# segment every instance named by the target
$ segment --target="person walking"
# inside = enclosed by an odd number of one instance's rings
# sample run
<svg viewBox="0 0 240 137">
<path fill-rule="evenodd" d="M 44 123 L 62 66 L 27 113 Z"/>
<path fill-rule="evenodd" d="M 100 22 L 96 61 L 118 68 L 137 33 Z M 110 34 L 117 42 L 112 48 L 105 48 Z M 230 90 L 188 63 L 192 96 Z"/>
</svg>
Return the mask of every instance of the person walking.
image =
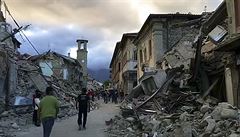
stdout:
<svg viewBox="0 0 240 137">
<path fill-rule="evenodd" d="M 103 89 L 102 93 L 102 97 L 104 101 L 104 103 L 108 103 L 107 102 L 106 96 L 107 96 L 105 91 Z"/>
<path fill-rule="evenodd" d="M 51 87 L 47 87 L 46 90 L 46 95 L 40 102 L 40 117 L 42 122 L 43 128 L 43 137 L 49 137 L 51 133 L 55 118 L 57 118 L 57 115 L 59 111 L 59 103 L 56 97 L 53 96 L 53 88 Z"/>
<path fill-rule="evenodd" d="M 78 122 L 79 129 L 80 131 L 83 125 L 83 129 L 86 129 L 87 115 L 88 112 L 90 112 L 90 99 L 88 95 L 86 93 L 87 91 L 85 87 L 84 89 L 83 87 L 82 92 L 77 98 L 76 110 L 77 108 L 79 111 L 78 115 L 78 119 L 77 123 Z M 82 115 L 83 117 L 83 123 L 82 120 Z"/>
<path fill-rule="evenodd" d="M 39 127 L 40 125 L 40 121 L 38 111 L 39 111 L 39 107 L 41 95 L 41 93 L 38 89 L 37 91 L 36 89 L 35 94 L 33 97 L 33 109 L 34 107 L 33 116 L 33 122 L 35 126 Z"/>
</svg>

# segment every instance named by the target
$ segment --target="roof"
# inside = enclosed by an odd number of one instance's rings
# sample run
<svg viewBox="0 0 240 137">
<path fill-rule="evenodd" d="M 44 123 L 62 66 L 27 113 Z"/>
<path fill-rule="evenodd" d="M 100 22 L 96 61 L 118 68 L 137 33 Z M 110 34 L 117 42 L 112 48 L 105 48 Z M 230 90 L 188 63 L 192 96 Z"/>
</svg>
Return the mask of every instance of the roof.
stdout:
<svg viewBox="0 0 240 137">
<path fill-rule="evenodd" d="M 29 60 L 34 61 L 41 58 L 46 55 L 49 54 L 47 53 L 51 51 L 50 50 L 48 51 L 38 55 L 31 56 L 29 59 Z"/>
<path fill-rule="evenodd" d="M 145 28 L 149 27 L 150 26 L 151 26 L 153 21 L 161 21 L 163 19 L 181 19 L 179 18 L 195 19 L 199 18 L 203 15 L 186 14 L 150 14 L 144 23 L 139 32 L 135 40 L 134 41 L 135 44 L 139 39 L 142 36 L 140 35 L 144 35 L 143 33 Z"/>
<path fill-rule="evenodd" d="M 76 40 L 76 42 L 84 42 L 82 43 L 86 42 L 87 44 L 88 40 L 81 39 L 77 39 L 79 40 Z"/>
<path fill-rule="evenodd" d="M 126 44 L 124 43 L 128 40 L 126 39 L 130 39 L 128 38 L 132 39 L 130 38 L 135 39 L 138 33 L 124 33 L 122 37 L 121 42 L 124 46 Z"/>
<path fill-rule="evenodd" d="M 204 22 L 203 27 L 203 31 L 206 35 L 207 34 L 213 29 L 222 21 L 227 18 L 227 12 L 226 3 L 227 2 L 223 1 L 214 12 L 209 18 L 209 19 Z"/>
<path fill-rule="evenodd" d="M 48 51 L 43 53 L 39 55 L 32 56 L 28 59 L 30 60 L 33 61 L 35 61 L 51 54 L 55 54 L 54 55 L 61 58 L 70 63 L 75 64 L 79 66 L 81 66 L 78 60 L 67 56 L 61 54 L 56 52 L 51 52 L 50 50 Z"/>
<path fill-rule="evenodd" d="M 55 55 L 60 57 L 67 61 L 72 63 L 75 64 L 77 60 L 73 58 L 60 54 L 56 52 L 53 52 L 54 55 L 55 53 Z"/>
</svg>

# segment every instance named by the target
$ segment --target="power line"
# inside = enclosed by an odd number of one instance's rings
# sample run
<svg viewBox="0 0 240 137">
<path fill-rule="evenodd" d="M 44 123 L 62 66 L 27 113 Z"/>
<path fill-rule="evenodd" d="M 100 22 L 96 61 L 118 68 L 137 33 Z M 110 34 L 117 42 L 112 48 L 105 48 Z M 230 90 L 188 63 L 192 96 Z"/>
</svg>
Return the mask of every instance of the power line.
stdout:
<svg viewBox="0 0 240 137">
<path fill-rule="evenodd" d="M 36 49 L 34 45 L 25 34 L 24 31 L 22 31 L 20 30 L 23 35 L 27 41 L 28 41 L 32 48 L 36 51 L 38 55 L 40 55 L 39 51 Z M 8 13 L 18 28 L 20 28 L 20 26 L 14 18 L 10 12 L 5 2 L 4 1 L 4 5 L 5 9 Z M 26 26 L 25 28 L 29 26 L 30 25 Z"/>
<path fill-rule="evenodd" d="M 38 55 L 40 55 L 40 53 L 39 52 L 31 41 L 26 35 L 27 34 L 23 33 L 25 32 L 20 29 L 19 28 L 23 28 L 22 27 L 20 27 L 20 26 L 11 14 L 5 2 L 4 1 L 5 11 L 6 9 L 8 13 L 14 22 L 16 24 L 19 30 L 20 30 L 25 38 L 28 42 Z M 45 59 L 44 61 L 46 64 L 48 66 L 55 76 L 58 76 L 56 74 L 51 67 L 47 62 Z M 24 30 L 25 29 L 31 25 L 28 25 L 24 27 Z"/>
</svg>

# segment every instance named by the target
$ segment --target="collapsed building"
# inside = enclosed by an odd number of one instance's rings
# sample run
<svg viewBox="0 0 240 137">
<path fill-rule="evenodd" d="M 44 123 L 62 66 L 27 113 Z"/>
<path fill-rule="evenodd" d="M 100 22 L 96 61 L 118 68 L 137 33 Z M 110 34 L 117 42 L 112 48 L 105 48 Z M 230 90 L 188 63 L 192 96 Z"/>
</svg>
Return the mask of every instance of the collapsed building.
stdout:
<svg viewBox="0 0 240 137">
<path fill-rule="evenodd" d="M 163 137 L 195 137 L 199 136 L 203 137 L 207 136 L 218 137 L 226 136 L 235 137 L 240 136 L 240 129 L 239 92 L 239 57 L 238 53 L 239 47 L 239 7 L 240 1 L 225 0 L 213 13 L 205 13 L 193 19 L 174 22 L 167 25 L 168 31 L 164 31 L 164 25 L 156 30 L 155 38 L 160 35 L 162 39 L 153 39 L 163 46 L 152 51 L 147 48 L 154 46 L 150 44 L 145 50 L 145 44 L 138 44 L 143 47 L 139 48 L 138 69 L 138 84 L 125 99 L 122 103 L 121 108 L 121 114 L 106 122 L 109 125 L 108 130 L 109 136 L 126 136 Z M 142 33 L 140 29 L 141 35 L 140 39 L 148 37 L 147 33 Z M 163 49 L 168 46 L 163 42 L 168 40 L 168 44 L 173 45 L 168 49 Z M 149 62 L 150 52 L 155 62 Z M 144 25 L 148 27 L 155 26 L 150 23 Z M 169 36 L 169 39 L 165 38 L 162 36 Z M 146 67 L 153 67 L 149 69 Z"/>
<path fill-rule="evenodd" d="M 88 74 L 87 88 L 88 90 L 92 90 L 94 92 L 100 92 L 100 89 L 101 91 L 103 87 L 101 86 L 104 85 L 93 78 L 89 75 Z"/>
<path fill-rule="evenodd" d="M 0 112 L 3 112 L 4 108 L 9 108 L 8 104 L 10 101 L 9 96 L 15 92 L 17 83 L 16 81 L 17 77 L 17 55 L 19 54 L 18 49 L 19 48 L 20 48 L 21 43 L 15 38 L 14 34 L 16 34 L 19 30 L 13 29 L 15 30 L 13 30 L 11 25 L 6 22 L 1 11 L 0 12 L 0 40 L 1 38 L 0 45 L 0 52 L 1 52 L 0 56 L 1 64 L 0 71 L 1 75 L 0 82 Z"/>
<path fill-rule="evenodd" d="M 53 51 L 49 51 L 33 56 L 26 54 L 20 54 L 17 49 L 20 48 L 21 43 L 16 39 L 14 35 L 26 27 L 20 27 L 17 29 L 12 29 L 12 26 L 5 21 L 2 12 L 0 12 L 0 74 L 1 72 L 0 79 L 0 136 L 5 136 L 10 137 L 14 136 L 15 132 L 32 123 L 32 99 L 35 92 L 37 90 L 41 91 L 44 96 L 47 86 L 52 86 L 54 90 L 54 94 L 58 99 L 60 103 L 60 111 L 57 117 L 61 119 L 77 114 L 77 110 L 75 108 L 76 103 L 75 100 L 77 96 L 81 93 L 81 89 L 90 85 L 94 89 L 98 89 L 101 87 L 96 80 L 92 80 L 88 85 L 87 62 L 87 40 L 77 40 L 78 45 L 77 59 L 71 58 L 70 55 L 66 56 Z M 99 107 L 97 103 L 91 102 L 91 110 L 96 109 Z M 0 0 L 0 5 L 2 4 Z"/>
</svg>

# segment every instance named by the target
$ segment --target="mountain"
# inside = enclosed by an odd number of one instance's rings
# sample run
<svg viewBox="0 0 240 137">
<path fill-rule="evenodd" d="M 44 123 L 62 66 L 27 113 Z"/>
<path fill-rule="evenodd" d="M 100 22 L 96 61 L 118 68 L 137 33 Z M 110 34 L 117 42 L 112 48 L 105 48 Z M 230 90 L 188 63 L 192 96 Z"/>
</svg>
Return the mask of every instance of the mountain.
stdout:
<svg viewBox="0 0 240 137">
<path fill-rule="evenodd" d="M 92 77 L 98 81 L 103 83 L 104 81 L 109 80 L 110 73 L 109 69 L 100 69 L 96 70 L 90 69 L 88 67 L 88 72 Z"/>
</svg>

